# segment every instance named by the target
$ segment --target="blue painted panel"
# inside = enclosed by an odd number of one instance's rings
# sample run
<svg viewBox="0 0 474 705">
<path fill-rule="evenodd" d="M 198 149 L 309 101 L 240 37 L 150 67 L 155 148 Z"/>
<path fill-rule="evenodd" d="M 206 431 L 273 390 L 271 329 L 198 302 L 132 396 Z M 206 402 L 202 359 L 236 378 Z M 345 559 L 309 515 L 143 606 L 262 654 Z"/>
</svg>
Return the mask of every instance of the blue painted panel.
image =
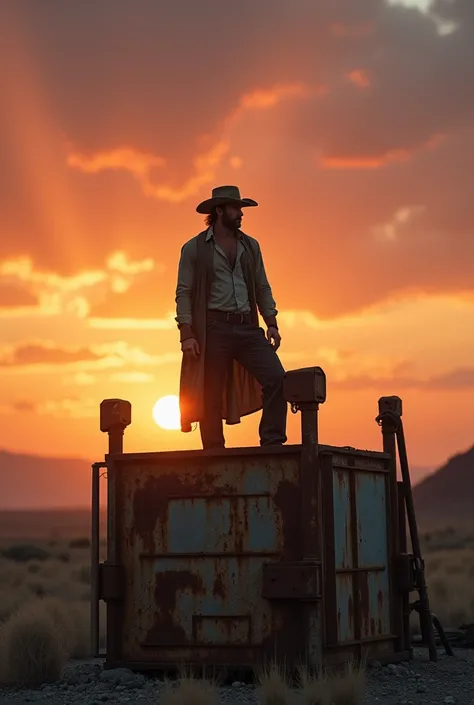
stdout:
<svg viewBox="0 0 474 705">
<path fill-rule="evenodd" d="M 213 497 L 170 500 L 168 507 L 167 548 L 170 553 L 177 553 L 254 552 L 258 551 L 275 552 L 279 551 L 279 536 L 276 507 L 268 496 L 238 496 L 222 498 Z"/>
<path fill-rule="evenodd" d="M 334 520 L 335 550 L 335 562 L 336 570 L 353 567 L 352 550 L 351 516 L 349 472 L 339 469 L 335 469 L 333 474 Z"/>
<path fill-rule="evenodd" d="M 210 644 L 222 644 L 258 642 L 267 632 L 271 605 L 265 601 L 259 610 L 255 612 L 255 599 L 261 592 L 261 577 L 264 558 L 246 556 L 244 564 L 241 559 L 230 556 L 221 558 L 191 557 L 164 557 L 154 561 L 153 566 L 152 582 L 157 598 L 157 610 L 160 604 L 169 605 L 168 581 L 171 580 L 174 587 L 170 613 L 160 613 L 161 620 L 166 624 L 169 617 L 183 629 L 186 640 Z M 166 641 L 167 634 L 164 628 L 162 639 Z M 159 631 L 154 638 L 160 641 Z M 163 596 L 160 600 L 160 591 Z"/>
<path fill-rule="evenodd" d="M 354 606 L 352 580 L 351 574 L 338 574 L 336 577 L 337 615 L 338 642 L 352 641 L 354 638 Z"/>
<path fill-rule="evenodd" d="M 388 570 L 375 572 L 374 570 L 365 575 L 361 575 L 361 580 L 363 597 L 362 602 L 362 618 L 361 623 L 362 637 L 372 637 L 390 634 L 391 630 L 390 625 L 390 598 Z"/>
<path fill-rule="evenodd" d="M 359 554 L 359 566 L 386 566 L 388 561 L 387 530 L 387 505 L 385 476 L 367 473 L 356 473 L 356 496 Z"/>
</svg>

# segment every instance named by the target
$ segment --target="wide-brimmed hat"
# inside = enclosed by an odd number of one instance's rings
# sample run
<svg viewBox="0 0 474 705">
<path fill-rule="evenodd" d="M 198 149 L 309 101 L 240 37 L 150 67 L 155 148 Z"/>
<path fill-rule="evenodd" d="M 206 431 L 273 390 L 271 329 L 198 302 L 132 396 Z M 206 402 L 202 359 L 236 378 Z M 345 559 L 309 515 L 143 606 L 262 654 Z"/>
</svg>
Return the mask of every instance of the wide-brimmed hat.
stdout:
<svg viewBox="0 0 474 705">
<path fill-rule="evenodd" d="M 212 189 L 212 197 L 200 203 L 196 209 L 199 214 L 210 214 L 213 207 L 230 203 L 238 204 L 241 207 L 249 207 L 258 206 L 258 204 L 255 200 L 247 198 L 241 198 L 239 188 L 235 186 L 220 186 Z"/>
</svg>

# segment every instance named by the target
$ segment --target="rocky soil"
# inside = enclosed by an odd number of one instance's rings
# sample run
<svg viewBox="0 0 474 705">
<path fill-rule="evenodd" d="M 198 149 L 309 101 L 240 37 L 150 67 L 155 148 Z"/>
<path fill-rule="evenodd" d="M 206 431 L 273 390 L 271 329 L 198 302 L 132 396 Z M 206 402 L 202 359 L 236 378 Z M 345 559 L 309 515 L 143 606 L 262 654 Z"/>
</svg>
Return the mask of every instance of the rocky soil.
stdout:
<svg viewBox="0 0 474 705">
<path fill-rule="evenodd" d="M 474 650 L 457 650 L 454 658 L 445 656 L 440 650 L 440 661 L 435 664 L 430 663 L 425 650 L 415 650 L 415 659 L 408 663 L 383 667 L 376 664 L 369 669 L 364 705 L 379 703 L 387 705 L 474 705 Z M 101 661 L 71 662 L 64 671 L 61 681 L 53 684 L 46 684 L 35 690 L 4 688 L 0 690 L 0 705 L 17 705 L 31 703 L 38 705 L 100 705 L 104 703 L 157 705 L 165 684 L 160 680 L 146 677 L 124 669 L 104 670 Z M 223 705 L 243 705 L 257 702 L 255 686 L 236 683 L 220 688 L 220 698 Z"/>
</svg>

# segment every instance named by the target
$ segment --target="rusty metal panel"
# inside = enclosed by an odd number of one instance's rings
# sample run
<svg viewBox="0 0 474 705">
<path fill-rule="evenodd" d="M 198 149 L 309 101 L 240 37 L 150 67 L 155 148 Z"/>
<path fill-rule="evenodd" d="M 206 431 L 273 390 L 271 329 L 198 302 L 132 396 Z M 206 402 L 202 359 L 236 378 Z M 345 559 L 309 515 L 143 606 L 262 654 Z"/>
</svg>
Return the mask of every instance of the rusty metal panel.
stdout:
<svg viewBox="0 0 474 705">
<path fill-rule="evenodd" d="M 306 628 L 301 618 L 301 608 L 296 601 L 266 600 L 262 593 L 263 565 L 272 561 L 293 562 L 298 559 L 301 541 L 299 472 L 300 456 L 297 448 L 293 453 L 246 456 L 191 454 L 160 454 L 150 458 L 124 455 L 113 460 L 120 479 L 116 481 L 117 499 L 116 533 L 119 559 L 125 568 L 126 584 L 121 627 L 121 658 L 123 662 L 173 664 L 178 662 L 250 665 L 275 654 L 303 656 Z"/>
<path fill-rule="evenodd" d="M 363 639 L 390 635 L 390 599 L 388 573 L 387 569 L 379 571 L 368 571 L 360 574 L 360 594 L 361 616 L 361 638 Z"/>
<path fill-rule="evenodd" d="M 352 522 L 350 496 L 350 492 L 349 471 L 336 468 L 333 474 L 333 488 L 334 520 L 335 564 L 336 570 L 350 568 L 353 566 L 352 546 L 353 537 L 352 532 Z"/>
<path fill-rule="evenodd" d="M 388 508 L 387 491 L 385 476 L 369 473 L 355 473 L 356 481 L 357 525 L 357 532 L 359 567 L 387 566 L 388 560 L 387 515 Z"/>
<path fill-rule="evenodd" d="M 337 634 L 339 643 L 351 642 L 355 639 L 354 622 L 354 607 L 353 584 L 352 575 L 347 573 L 340 573 L 336 575 L 337 616 Z"/>
<path fill-rule="evenodd" d="M 360 584 L 361 638 L 378 636 L 390 634 L 390 595 L 388 526 L 387 515 L 389 507 L 386 477 L 382 474 L 368 473 L 356 473 L 355 479 L 357 514 L 358 567 L 369 569 L 366 573 L 361 575 Z"/>
<path fill-rule="evenodd" d="M 336 596 L 333 600 L 330 575 L 325 579 L 326 591 L 326 630 L 331 648 L 351 648 L 355 644 L 360 654 L 376 642 L 380 651 L 392 643 L 393 651 L 393 637 L 391 633 L 390 554 L 389 528 L 390 500 L 388 489 L 389 469 L 389 458 L 385 454 L 366 453 L 351 449 L 333 449 L 329 467 L 323 470 L 327 479 L 323 480 L 325 501 L 333 507 L 332 515 L 325 509 L 326 514 L 331 517 L 334 525 L 324 532 L 334 545 L 334 558 L 325 553 L 326 569 L 334 570 L 333 589 Z M 332 476 L 329 493 L 327 474 Z"/>
</svg>

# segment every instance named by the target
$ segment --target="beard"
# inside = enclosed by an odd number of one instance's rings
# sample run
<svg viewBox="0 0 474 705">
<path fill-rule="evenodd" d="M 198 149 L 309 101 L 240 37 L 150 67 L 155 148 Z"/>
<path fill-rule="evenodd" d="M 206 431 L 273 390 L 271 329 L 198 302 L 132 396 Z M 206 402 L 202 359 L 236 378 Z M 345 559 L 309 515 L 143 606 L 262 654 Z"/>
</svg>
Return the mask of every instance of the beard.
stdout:
<svg viewBox="0 0 474 705">
<path fill-rule="evenodd" d="M 222 224 L 228 229 L 233 232 L 235 232 L 240 228 L 241 222 L 241 216 L 232 217 L 225 213 L 222 219 Z"/>
</svg>

